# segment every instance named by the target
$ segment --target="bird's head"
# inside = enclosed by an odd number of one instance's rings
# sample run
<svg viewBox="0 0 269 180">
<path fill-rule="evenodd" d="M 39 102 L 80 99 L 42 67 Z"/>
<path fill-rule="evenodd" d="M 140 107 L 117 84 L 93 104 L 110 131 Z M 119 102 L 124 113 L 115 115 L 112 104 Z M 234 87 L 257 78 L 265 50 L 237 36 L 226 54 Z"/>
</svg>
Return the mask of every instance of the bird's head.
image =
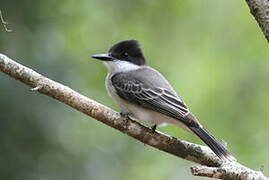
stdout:
<svg viewBox="0 0 269 180">
<path fill-rule="evenodd" d="M 141 66 L 145 65 L 146 62 L 141 48 L 140 47 L 139 42 L 136 40 L 125 40 L 127 41 L 122 41 L 112 46 L 109 50 L 107 54 L 102 54 L 92 55 L 92 59 L 93 58 L 107 62 L 109 62 L 110 60 L 111 63 L 116 62 L 123 61 L 136 65 Z"/>
</svg>

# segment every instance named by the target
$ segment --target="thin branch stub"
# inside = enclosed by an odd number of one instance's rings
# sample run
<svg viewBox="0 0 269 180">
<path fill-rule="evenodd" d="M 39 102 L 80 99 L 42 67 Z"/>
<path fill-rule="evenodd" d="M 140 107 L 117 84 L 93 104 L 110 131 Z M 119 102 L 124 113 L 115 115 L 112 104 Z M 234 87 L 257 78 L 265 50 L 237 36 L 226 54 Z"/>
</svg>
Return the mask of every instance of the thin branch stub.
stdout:
<svg viewBox="0 0 269 180">
<path fill-rule="evenodd" d="M 31 88 L 31 91 L 37 91 L 41 89 L 43 87 L 41 86 L 37 86 L 33 88 Z"/>
<path fill-rule="evenodd" d="M 1 22 L 6 32 L 12 32 L 12 30 L 7 27 L 8 23 L 8 22 L 4 20 L 1 9 L 0 11 L 0 16 Z"/>
</svg>

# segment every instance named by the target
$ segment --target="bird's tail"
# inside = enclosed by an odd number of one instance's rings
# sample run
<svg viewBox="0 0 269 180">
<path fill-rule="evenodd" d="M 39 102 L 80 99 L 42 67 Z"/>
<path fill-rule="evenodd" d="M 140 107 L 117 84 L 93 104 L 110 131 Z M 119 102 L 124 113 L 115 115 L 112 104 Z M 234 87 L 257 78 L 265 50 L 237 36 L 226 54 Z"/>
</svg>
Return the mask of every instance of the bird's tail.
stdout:
<svg viewBox="0 0 269 180">
<path fill-rule="evenodd" d="M 223 160 L 234 161 L 235 159 L 228 151 L 223 144 L 210 134 L 207 130 L 202 127 L 189 127 L 193 133 L 194 132 L 205 144 L 207 144 L 212 151 L 221 159 Z"/>
</svg>

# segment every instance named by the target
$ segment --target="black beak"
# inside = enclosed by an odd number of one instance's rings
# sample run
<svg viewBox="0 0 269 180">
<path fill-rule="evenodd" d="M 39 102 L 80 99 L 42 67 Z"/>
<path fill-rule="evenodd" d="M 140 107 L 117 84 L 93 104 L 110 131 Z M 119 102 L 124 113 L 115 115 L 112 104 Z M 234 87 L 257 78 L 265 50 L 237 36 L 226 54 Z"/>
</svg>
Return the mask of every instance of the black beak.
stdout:
<svg viewBox="0 0 269 180">
<path fill-rule="evenodd" d="M 90 57 L 104 61 L 112 61 L 116 59 L 109 54 L 95 54 L 97 55 L 93 55 Z"/>
</svg>

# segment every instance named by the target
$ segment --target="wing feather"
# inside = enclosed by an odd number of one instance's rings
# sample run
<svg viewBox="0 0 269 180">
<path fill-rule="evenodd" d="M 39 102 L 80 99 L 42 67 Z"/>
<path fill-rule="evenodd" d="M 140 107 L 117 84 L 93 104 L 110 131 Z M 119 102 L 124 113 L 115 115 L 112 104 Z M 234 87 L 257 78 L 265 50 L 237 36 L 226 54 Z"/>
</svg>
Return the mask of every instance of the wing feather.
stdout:
<svg viewBox="0 0 269 180">
<path fill-rule="evenodd" d="M 138 78 L 132 77 L 132 79 L 126 78 L 123 74 L 119 73 L 111 77 L 112 84 L 115 88 L 116 92 L 119 96 L 127 101 L 144 107 L 144 108 L 159 112 L 166 115 L 185 122 L 185 117 L 189 114 L 189 110 L 182 100 L 180 99 L 170 90 L 163 87 L 153 87 L 148 84 L 144 83 L 140 80 Z M 187 121 L 184 123 L 188 124 L 191 122 Z"/>
</svg>

